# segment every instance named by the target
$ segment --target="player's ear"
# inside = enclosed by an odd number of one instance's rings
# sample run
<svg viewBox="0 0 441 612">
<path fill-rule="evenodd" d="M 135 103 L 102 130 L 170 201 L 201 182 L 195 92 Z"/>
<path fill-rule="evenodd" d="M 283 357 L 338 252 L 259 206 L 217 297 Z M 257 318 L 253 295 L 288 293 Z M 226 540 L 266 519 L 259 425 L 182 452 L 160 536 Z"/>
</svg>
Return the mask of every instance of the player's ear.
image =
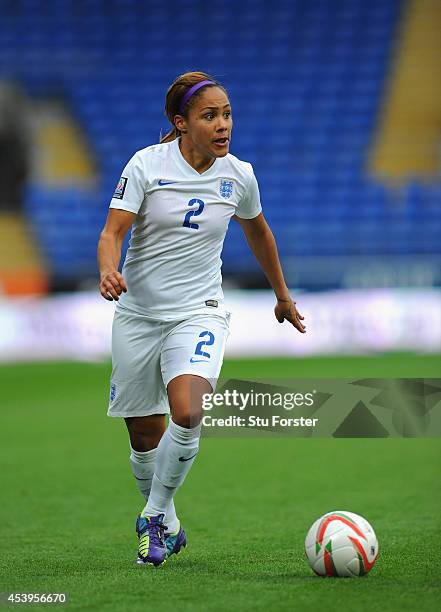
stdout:
<svg viewBox="0 0 441 612">
<path fill-rule="evenodd" d="M 174 123 L 176 128 L 182 133 L 187 133 L 187 124 L 186 120 L 183 116 L 179 115 L 176 115 L 174 119 Z"/>
</svg>

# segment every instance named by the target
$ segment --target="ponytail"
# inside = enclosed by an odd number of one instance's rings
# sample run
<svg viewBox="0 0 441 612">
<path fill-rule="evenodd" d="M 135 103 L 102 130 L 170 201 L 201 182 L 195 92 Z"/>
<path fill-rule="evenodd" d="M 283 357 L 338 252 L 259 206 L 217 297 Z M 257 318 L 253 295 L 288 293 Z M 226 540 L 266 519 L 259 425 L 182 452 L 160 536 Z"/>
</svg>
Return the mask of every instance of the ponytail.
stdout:
<svg viewBox="0 0 441 612">
<path fill-rule="evenodd" d="M 164 136 L 162 136 L 162 132 L 161 130 L 159 143 L 161 144 L 171 142 L 177 138 L 178 138 L 180 134 L 179 129 L 178 131 L 176 127 L 174 127 Z"/>
</svg>

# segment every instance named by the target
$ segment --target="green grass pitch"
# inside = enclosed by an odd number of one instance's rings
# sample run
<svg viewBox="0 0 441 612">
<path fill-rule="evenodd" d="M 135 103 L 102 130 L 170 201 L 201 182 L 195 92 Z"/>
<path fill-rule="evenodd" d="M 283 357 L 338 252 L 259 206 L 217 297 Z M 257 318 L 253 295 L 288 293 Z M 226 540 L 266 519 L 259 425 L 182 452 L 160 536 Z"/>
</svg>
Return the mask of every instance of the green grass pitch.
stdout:
<svg viewBox="0 0 441 612">
<path fill-rule="evenodd" d="M 176 497 L 176 505 L 188 535 L 188 549 L 158 569 L 136 566 L 135 517 L 143 505 L 129 469 L 128 442 L 122 421 L 106 417 L 109 364 L 67 364 L 12 365 L 0 367 L 0 497 L 0 592 L 67 592 L 71 598 L 67 610 L 158 611 L 327 610 L 370 611 L 437 609 L 440 599 L 440 465 L 441 445 L 438 439 L 364 439 L 206 438 L 202 442 L 200 454 L 184 486 Z M 307 529 L 319 515 L 338 508 L 362 514 L 374 525 L 380 544 L 380 558 L 369 576 L 355 579 L 316 578 L 305 561 L 303 544 Z M 226 361 L 222 377 L 374 377 L 378 376 L 439 377 L 439 357 L 394 356 L 336 359 Z"/>
</svg>

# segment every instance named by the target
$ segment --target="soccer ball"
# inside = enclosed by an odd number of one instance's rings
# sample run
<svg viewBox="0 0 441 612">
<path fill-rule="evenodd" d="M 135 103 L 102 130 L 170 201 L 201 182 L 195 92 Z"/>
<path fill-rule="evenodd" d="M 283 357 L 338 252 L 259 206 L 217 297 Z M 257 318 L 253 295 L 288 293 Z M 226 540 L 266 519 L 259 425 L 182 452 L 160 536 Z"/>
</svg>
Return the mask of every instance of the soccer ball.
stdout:
<svg viewBox="0 0 441 612">
<path fill-rule="evenodd" d="M 354 513 L 345 511 L 334 511 L 326 514 L 315 521 L 309 530 L 305 542 L 305 550 L 310 566 L 317 575 L 324 576 L 355 577 L 367 574 L 372 568 L 377 560 L 379 547 L 377 539 L 373 529 L 366 519 Z"/>
</svg>

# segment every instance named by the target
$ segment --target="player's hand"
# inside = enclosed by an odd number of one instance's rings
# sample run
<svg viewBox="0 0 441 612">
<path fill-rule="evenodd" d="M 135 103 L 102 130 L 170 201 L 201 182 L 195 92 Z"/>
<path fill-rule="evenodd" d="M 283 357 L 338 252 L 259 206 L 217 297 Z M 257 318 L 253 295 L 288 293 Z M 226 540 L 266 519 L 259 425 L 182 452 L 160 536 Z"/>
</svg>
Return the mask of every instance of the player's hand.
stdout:
<svg viewBox="0 0 441 612">
<path fill-rule="evenodd" d="M 122 292 L 127 292 L 127 286 L 123 277 L 118 271 L 113 271 L 102 275 L 99 285 L 99 289 L 102 297 L 109 301 L 118 301 L 120 296 Z"/>
<path fill-rule="evenodd" d="M 298 311 L 295 305 L 296 303 L 290 298 L 286 298 L 288 299 L 278 300 L 274 310 L 277 319 L 279 323 L 283 323 L 284 320 L 286 320 L 292 324 L 299 332 L 304 333 L 306 332 L 306 328 L 302 322 L 304 318 Z"/>
</svg>

